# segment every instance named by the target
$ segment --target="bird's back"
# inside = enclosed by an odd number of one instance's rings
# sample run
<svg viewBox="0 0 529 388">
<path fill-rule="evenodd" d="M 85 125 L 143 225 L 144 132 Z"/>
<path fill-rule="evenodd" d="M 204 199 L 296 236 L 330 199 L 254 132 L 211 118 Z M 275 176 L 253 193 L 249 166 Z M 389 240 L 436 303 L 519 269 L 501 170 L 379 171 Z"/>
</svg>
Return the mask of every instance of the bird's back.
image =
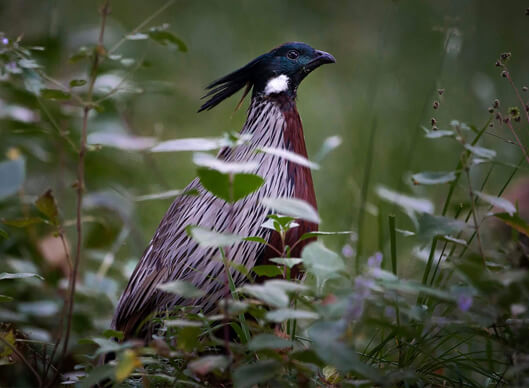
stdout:
<svg viewBox="0 0 529 388">
<path fill-rule="evenodd" d="M 142 322 L 153 313 L 168 310 L 175 306 L 194 306 L 193 311 L 212 311 L 223 295 L 224 279 L 224 268 L 218 248 L 202 248 L 186 232 L 187 225 L 196 225 L 222 233 L 226 232 L 246 236 L 258 236 L 273 244 L 277 238 L 271 230 L 261 226 L 266 220 L 269 210 L 259 202 L 263 197 L 298 197 L 316 206 L 310 169 L 268 153 L 256 152 L 256 148 L 267 147 L 285 149 L 306 156 L 305 146 L 301 124 L 294 101 L 279 95 L 271 97 L 257 97 L 253 98 L 242 133 L 251 135 L 249 142 L 231 149 L 225 147 L 217 157 L 230 162 L 244 162 L 253 161 L 258 163 L 256 173 L 265 179 L 265 183 L 256 191 L 232 206 L 206 191 L 197 179 L 190 183 L 186 190 L 195 189 L 200 193 L 196 196 L 181 196 L 174 201 L 165 215 L 132 275 L 115 312 L 112 324 L 113 328 L 124 331 L 126 337 L 133 336 Z M 229 248 L 229 260 L 250 269 L 273 254 L 260 243 L 244 241 Z M 157 289 L 157 285 L 177 279 L 187 281 L 205 292 L 205 296 L 195 300 L 184 299 Z M 302 223 L 289 238 L 294 240 L 300 237 L 304 232 L 317 229 L 315 224 Z M 238 287 L 246 278 L 232 267 L 231 274 Z"/>
</svg>

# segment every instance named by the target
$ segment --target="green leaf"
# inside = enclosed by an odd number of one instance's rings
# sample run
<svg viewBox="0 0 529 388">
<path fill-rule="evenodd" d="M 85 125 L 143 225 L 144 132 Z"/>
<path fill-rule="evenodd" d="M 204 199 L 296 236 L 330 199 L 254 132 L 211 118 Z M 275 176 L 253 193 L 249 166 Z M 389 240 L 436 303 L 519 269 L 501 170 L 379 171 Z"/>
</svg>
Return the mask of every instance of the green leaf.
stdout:
<svg viewBox="0 0 529 388">
<path fill-rule="evenodd" d="M 121 355 L 118 359 L 118 363 L 115 370 L 115 376 L 117 382 L 121 382 L 125 380 L 135 369 L 142 366 L 141 362 L 135 351 L 130 349 L 126 349 Z"/>
<path fill-rule="evenodd" d="M 74 79 L 70 81 L 69 86 L 73 88 L 75 87 L 79 87 L 84 86 L 87 82 L 86 80 L 80 79 Z"/>
<path fill-rule="evenodd" d="M 218 247 L 229 246 L 234 244 L 242 240 L 242 237 L 234 234 L 221 233 L 206 229 L 201 227 L 195 226 L 190 226 L 186 228 L 188 232 L 193 239 L 198 242 L 201 247 Z"/>
<path fill-rule="evenodd" d="M 222 199 L 226 201 L 226 202 L 230 202 L 230 179 L 229 175 L 224 174 L 218 171 L 207 168 L 197 168 L 197 174 L 203 187 L 217 197 Z"/>
<path fill-rule="evenodd" d="M 469 144 L 465 144 L 465 149 L 466 149 L 475 155 L 486 159 L 493 159 L 496 155 L 496 151 L 494 150 L 489 149 L 477 146 L 473 146 Z"/>
<path fill-rule="evenodd" d="M 162 45 L 165 46 L 170 44 L 178 48 L 179 51 L 183 52 L 187 52 L 187 47 L 183 41 L 175 36 L 174 34 L 166 30 L 167 26 L 165 24 L 164 26 L 151 28 L 148 32 L 148 36 L 153 40 Z"/>
<path fill-rule="evenodd" d="M 493 206 L 502 209 L 506 212 L 512 217 L 516 212 L 516 208 L 509 200 L 502 198 L 494 196 L 489 195 L 481 192 L 475 192 L 475 194 L 481 199 Z"/>
<path fill-rule="evenodd" d="M 257 242 L 266 245 L 268 242 L 264 239 L 262 237 L 254 236 L 249 236 L 251 237 L 246 237 L 242 240 L 246 241 Z"/>
<path fill-rule="evenodd" d="M 124 333 L 121 331 L 110 329 L 106 329 L 103 333 L 103 335 L 107 338 L 115 338 L 120 341 L 124 339 Z"/>
<path fill-rule="evenodd" d="M 158 285 L 157 288 L 165 292 L 173 294 L 178 295 L 184 298 L 192 298 L 190 299 L 198 298 L 204 295 L 204 291 L 196 287 L 192 284 L 188 282 L 180 280 L 177 280 Z"/>
<path fill-rule="evenodd" d="M 448 183 L 453 181 L 457 178 L 455 172 L 451 171 L 449 172 L 424 172 L 418 173 L 413 175 L 411 179 L 412 179 L 413 184 L 418 184 L 431 185 Z"/>
<path fill-rule="evenodd" d="M 86 376 L 86 377 L 80 380 L 79 388 L 91 388 L 98 385 L 103 381 L 114 377 L 114 366 L 107 364 L 106 365 L 98 366 L 91 370 Z"/>
<path fill-rule="evenodd" d="M 269 280 L 262 284 L 249 284 L 242 287 L 241 290 L 246 293 L 272 306 L 281 308 L 283 307 L 287 307 L 289 303 L 289 298 L 288 293 L 307 290 L 306 286 L 296 283 L 283 280 Z"/>
<path fill-rule="evenodd" d="M 9 296 L 3 295 L 0 294 L 0 302 L 9 302 L 14 300 L 14 298 Z"/>
<path fill-rule="evenodd" d="M 174 197 L 181 195 L 198 195 L 198 191 L 194 189 L 188 191 L 180 190 L 171 190 L 159 193 L 151 194 L 144 195 L 135 197 L 135 201 L 139 202 L 153 200 L 163 199 L 167 199 L 169 198 L 174 199 Z"/>
<path fill-rule="evenodd" d="M 278 266 L 274 265 L 259 265 L 252 268 L 252 271 L 259 276 L 270 277 L 275 277 L 283 275 L 281 270 Z"/>
<path fill-rule="evenodd" d="M 194 373 L 200 375 L 205 375 L 213 371 L 217 370 L 224 371 L 228 367 L 230 363 L 230 359 L 226 356 L 222 355 L 209 355 L 207 356 L 201 357 L 192 361 L 187 364 L 188 369 L 189 369 Z"/>
<path fill-rule="evenodd" d="M 22 186 L 25 180 L 25 162 L 24 158 L 19 158 L 17 159 L 0 162 L 0 200 L 1 200 L 18 192 Z"/>
<path fill-rule="evenodd" d="M 78 49 L 77 53 L 76 53 L 71 56 L 70 56 L 69 60 L 71 63 L 75 63 L 81 60 L 89 57 L 93 55 L 93 50 L 85 46 L 83 46 Z"/>
<path fill-rule="evenodd" d="M 325 247 L 323 243 L 319 242 L 312 242 L 303 249 L 302 256 L 303 264 L 307 271 L 315 276 L 319 287 L 322 287 L 325 282 L 329 279 L 340 277 L 340 272 L 346 269 L 343 261 L 339 255 Z"/>
<path fill-rule="evenodd" d="M 185 138 L 181 139 L 175 139 L 162 142 L 159 143 L 151 149 L 151 152 L 172 152 L 195 151 L 209 151 L 218 149 L 223 147 L 227 145 L 226 139 L 222 138 Z"/>
<path fill-rule="evenodd" d="M 40 90 L 40 96 L 43 98 L 53 100 L 68 100 L 71 98 L 71 94 L 67 92 L 57 89 L 50 89 L 44 88 Z"/>
<path fill-rule="evenodd" d="M 298 239 L 302 241 L 311 238 L 319 236 L 326 236 L 347 235 L 355 235 L 355 232 L 351 231 L 340 231 L 334 232 L 318 231 L 314 231 L 312 232 L 308 232 L 303 234 L 303 235 Z"/>
<path fill-rule="evenodd" d="M 129 40 L 145 40 L 149 38 L 150 37 L 146 34 L 142 33 L 136 33 L 134 34 L 127 34 L 125 38 Z"/>
<path fill-rule="evenodd" d="M 142 151 L 150 148 L 156 143 L 156 139 L 152 137 L 134 136 L 129 134 L 116 132 L 111 132 L 97 131 L 89 134 L 87 139 L 87 143 L 93 145 L 102 145 L 128 151 Z"/>
<path fill-rule="evenodd" d="M 268 260 L 274 263 L 287 266 L 288 268 L 292 268 L 296 265 L 300 264 L 303 260 L 300 258 L 272 258 Z"/>
<path fill-rule="evenodd" d="M 425 132 L 425 137 L 428 138 L 433 139 L 445 137 L 454 136 L 456 132 L 449 130 L 430 130 L 425 127 L 421 127 Z"/>
<path fill-rule="evenodd" d="M 294 152 L 289 151 L 285 149 L 279 148 L 265 147 L 261 147 L 263 148 L 259 148 L 259 151 L 276 156 L 280 157 L 284 159 L 302 166 L 317 170 L 319 169 L 319 164 L 312 162 L 306 158 Z"/>
<path fill-rule="evenodd" d="M 265 182 L 263 178 L 257 175 L 253 174 L 235 174 L 233 181 L 233 194 L 234 196 L 233 201 L 237 201 L 243 198 L 259 189 Z"/>
<path fill-rule="evenodd" d="M 451 218 L 442 216 L 434 216 L 423 212 L 418 219 L 418 228 L 417 237 L 422 240 L 429 240 L 434 237 L 448 235 L 452 235 L 457 233 L 464 229 L 467 226 L 465 222 Z"/>
<path fill-rule="evenodd" d="M 272 334 L 263 333 L 258 335 L 254 336 L 248 344 L 248 349 L 252 351 L 257 351 L 265 349 L 283 349 L 288 348 L 293 346 L 293 342 L 289 340 L 284 339 Z"/>
<path fill-rule="evenodd" d="M 314 158 L 315 161 L 321 162 L 329 153 L 342 144 L 342 140 L 340 136 L 331 136 L 326 138 Z"/>
<path fill-rule="evenodd" d="M 44 280 L 44 278 L 38 274 L 34 273 L 10 273 L 2 272 L 4 273 L 0 273 L 0 280 L 13 279 L 15 279 L 36 278 L 40 280 Z"/>
<path fill-rule="evenodd" d="M 382 199 L 390 203 L 395 204 L 403 208 L 404 210 L 409 211 L 423 213 L 434 213 L 434 204 L 429 199 L 425 198 L 420 198 L 414 197 L 401 193 L 397 192 L 386 187 L 382 185 L 378 185 L 376 188 L 376 194 Z"/>
<path fill-rule="evenodd" d="M 317 212 L 312 205 L 302 200 L 295 198 L 272 198 L 268 197 L 261 200 L 262 204 L 267 207 L 273 209 L 280 214 L 309 221 L 318 224 L 320 223 L 320 218 Z"/>
<path fill-rule="evenodd" d="M 319 315 L 316 313 L 311 311 L 290 309 L 286 308 L 282 308 L 284 309 L 279 309 L 267 312 L 265 318 L 269 321 L 278 323 L 283 322 L 290 319 L 298 319 L 311 320 L 318 319 Z"/>
<path fill-rule="evenodd" d="M 216 170 L 221 173 L 226 174 L 251 173 L 257 169 L 258 163 L 254 161 L 244 162 L 228 162 L 218 159 L 214 156 L 210 154 L 198 152 L 193 154 L 193 161 L 197 166 L 202 167 L 206 167 L 210 169 Z"/>
<path fill-rule="evenodd" d="M 172 319 L 168 320 L 164 320 L 164 324 L 168 327 L 178 327 L 180 328 L 191 327 L 198 328 L 203 326 L 202 322 L 198 321 L 179 319 Z"/>
<path fill-rule="evenodd" d="M 333 366 L 342 371 L 354 371 L 359 374 L 372 380 L 376 383 L 380 378 L 376 370 L 360 361 L 353 347 L 346 344 L 342 339 L 345 329 L 341 321 L 335 322 L 329 322 L 321 321 L 315 323 L 308 329 L 308 333 L 313 342 L 312 347 L 318 356 L 329 365 Z"/>
<path fill-rule="evenodd" d="M 523 235 L 529 236 L 529 226 L 525 220 L 524 220 L 516 213 L 512 216 L 508 213 L 497 213 L 493 215 L 502 221 L 519 232 L 525 234 Z"/>
<path fill-rule="evenodd" d="M 263 383 L 277 376 L 282 365 L 278 361 L 272 360 L 261 360 L 251 364 L 244 364 L 233 371 L 232 377 L 234 388 L 249 388 L 257 384 Z"/>
<path fill-rule="evenodd" d="M 10 219 L 11 220 L 2 219 L 1 222 L 6 225 L 15 227 L 20 228 L 24 228 L 35 224 L 42 223 L 44 219 L 37 217 L 26 217 L 28 218 Z"/>
<path fill-rule="evenodd" d="M 51 223 L 55 226 L 59 225 L 59 214 L 57 205 L 51 189 L 49 189 L 36 200 L 35 205 L 40 212 L 46 216 Z"/>
</svg>

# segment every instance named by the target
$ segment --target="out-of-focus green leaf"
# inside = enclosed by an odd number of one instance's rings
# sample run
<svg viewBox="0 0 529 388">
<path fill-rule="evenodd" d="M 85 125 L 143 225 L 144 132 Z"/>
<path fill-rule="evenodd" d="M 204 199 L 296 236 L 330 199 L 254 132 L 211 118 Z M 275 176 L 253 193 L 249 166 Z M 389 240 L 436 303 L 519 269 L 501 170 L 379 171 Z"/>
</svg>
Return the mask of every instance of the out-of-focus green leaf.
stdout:
<svg viewBox="0 0 529 388">
<path fill-rule="evenodd" d="M 145 40 L 149 38 L 150 37 L 146 34 L 142 33 L 137 33 L 133 34 L 130 34 L 126 35 L 126 39 L 131 40 Z"/>
<path fill-rule="evenodd" d="M 252 351 L 256 351 L 266 349 L 281 349 L 288 348 L 293 346 L 293 342 L 289 340 L 275 336 L 277 335 L 262 333 L 254 336 L 248 344 L 248 349 Z"/>
<path fill-rule="evenodd" d="M 235 174 L 233 178 L 233 201 L 237 201 L 247 196 L 260 188 L 265 182 L 263 178 L 257 175 L 253 174 Z"/>
<path fill-rule="evenodd" d="M 448 183 L 453 181 L 457 178 L 455 172 L 451 171 L 449 172 L 423 172 L 415 174 L 411 178 L 413 183 L 417 185 L 419 184 L 428 185 L 432 185 Z"/>
<path fill-rule="evenodd" d="M 342 339 L 345 328 L 341 322 L 332 322 L 318 321 L 309 328 L 308 333 L 313 342 L 312 347 L 316 352 L 318 356 L 329 365 L 333 366 L 342 371 L 354 371 L 362 376 L 370 378 L 374 382 L 380 381 L 380 376 L 376 370 L 360 361 L 354 348 L 346 343 Z"/>
<path fill-rule="evenodd" d="M 172 152 L 195 151 L 209 151 L 218 149 L 223 147 L 227 145 L 226 139 L 222 138 L 185 138 L 181 139 L 177 139 L 164 141 L 159 143 L 151 149 L 151 152 Z"/>
<path fill-rule="evenodd" d="M 103 381 L 115 377 L 115 371 L 113 366 L 108 364 L 104 364 L 106 365 L 98 366 L 89 372 L 84 379 L 80 380 L 79 388 L 91 388 L 97 385 Z"/>
<path fill-rule="evenodd" d="M 173 294 L 178 295 L 184 298 L 198 298 L 204 295 L 204 291 L 196 287 L 192 284 L 188 282 L 180 280 L 177 280 L 158 285 L 157 288 L 165 292 Z"/>
<path fill-rule="evenodd" d="M 3 295 L 0 294 L 0 302 L 10 302 L 14 300 L 14 298 L 9 296 Z"/>
<path fill-rule="evenodd" d="M 384 200 L 402 207 L 405 211 L 409 211 L 421 213 L 434 213 L 434 207 L 433 203 L 429 199 L 413 197 L 405 194 L 394 191 L 382 185 L 378 185 L 376 188 L 376 192 L 379 197 Z"/>
<path fill-rule="evenodd" d="M 253 161 L 245 162 L 228 162 L 218 159 L 214 156 L 210 154 L 198 152 L 193 155 L 193 161 L 197 166 L 202 167 L 206 167 L 210 169 L 216 170 L 221 173 L 226 174 L 251 173 L 257 169 L 258 163 Z"/>
<path fill-rule="evenodd" d="M 288 293 L 302 291 L 306 290 L 306 286 L 293 282 L 282 280 L 269 280 L 262 284 L 249 284 L 242 287 L 242 291 L 274 307 L 288 307 L 289 299 Z"/>
<path fill-rule="evenodd" d="M 272 198 L 268 197 L 261 200 L 262 205 L 274 210 L 278 213 L 295 218 L 299 218 L 318 224 L 320 223 L 320 218 L 316 210 L 308 203 L 302 200 L 295 198 Z"/>
<path fill-rule="evenodd" d="M 67 92 L 57 89 L 52 89 L 42 88 L 44 89 L 40 89 L 40 96 L 43 98 L 53 100 L 68 100 L 71 98 L 71 94 Z"/>
<path fill-rule="evenodd" d="M 4 273 L 0 273 L 0 280 L 13 279 L 15 279 L 36 278 L 40 280 L 44 280 L 44 278 L 38 274 L 34 273 L 10 273 L 2 272 Z"/>
<path fill-rule="evenodd" d="M 36 200 L 35 205 L 40 212 L 46 216 L 51 223 L 55 226 L 59 225 L 59 214 L 57 204 L 54 197 L 51 188 L 44 193 Z"/>
<path fill-rule="evenodd" d="M 319 164 L 312 162 L 306 158 L 294 152 L 289 151 L 285 149 L 280 148 L 264 147 L 260 147 L 259 151 L 276 156 L 280 157 L 284 159 L 302 166 L 317 170 L 319 169 Z"/>
<path fill-rule="evenodd" d="M 277 376 L 277 374 L 282 366 L 278 361 L 272 360 L 261 360 L 251 364 L 245 364 L 234 370 L 232 375 L 233 383 L 235 388 L 249 388 L 260 383 L 263 383 Z"/>
<path fill-rule="evenodd" d="M 270 277 L 275 277 L 283 275 L 281 270 L 278 266 L 274 265 L 259 265 L 252 268 L 252 271 L 259 276 Z"/>
<path fill-rule="evenodd" d="M 423 212 L 418 219 L 418 228 L 417 237 L 422 240 L 428 240 L 434 237 L 448 235 L 452 235 L 457 233 L 464 229 L 467 226 L 465 222 L 451 218 L 442 216 L 434 216 Z"/>
<path fill-rule="evenodd" d="M 425 137 L 428 138 L 433 139 L 451 136 L 455 136 L 455 132 L 450 130 L 431 130 L 425 127 L 421 127 L 425 132 Z"/>
<path fill-rule="evenodd" d="M 137 368 L 142 366 L 141 362 L 135 351 L 130 349 L 126 349 L 121 355 L 118 360 L 118 363 L 115 370 L 115 377 L 118 382 L 122 382 Z"/>
<path fill-rule="evenodd" d="M 326 138 L 320 148 L 316 154 L 314 158 L 315 161 L 320 162 L 332 151 L 336 148 L 340 146 L 342 143 L 342 138 L 339 136 L 331 136 Z"/>
<path fill-rule="evenodd" d="M 481 199 L 497 208 L 499 208 L 503 210 L 512 216 L 516 213 L 516 208 L 509 200 L 502 198 L 494 196 L 489 195 L 481 192 L 475 192 L 475 194 Z"/>
<path fill-rule="evenodd" d="M 33 302 L 29 302 L 19 303 L 17 307 L 20 312 L 32 315 L 38 317 L 49 317 L 55 315 L 59 311 L 59 307 L 57 303 L 53 301 L 49 300 L 42 300 L 44 301 Z"/>
<path fill-rule="evenodd" d="M 288 268 L 292 268 L 296 265 L 300 264 L 303 260 L 300 258 L 272 258 L 268 260 L 270 261 L 278 264 L 287 266 Z"/>
<path fill-rule="evenodd" d="M 529 236 L 529 226 L 526 221 L 521 218 L 518 214 L 511 215 L 508 213 L 497 213 L 493 215 L 506 224 L 510 226 L 519 232 L 525 234 L 523 235 Z"/>
<path fill-rule="evenodd" d="M 284 308 L 280 309 L 274 310 L 267 312 L 265 316 L 268 321 L 279 323 L 291 319 L 298 319 L 311 320 L 318 319 L 319 315 L 317 313 L 310 311 Z"/>
<path fill-rule="evenodd" d="M 496 151 L 494 150 L 489 149 L 477 146 L 474 146 L 469 144 L 465 144 L 465 148 L 473 154 L 482 158 L 489 159 L 493 159 L 496 155 Z"/>
<path fill-rule="evenodd" d="M 187 47 L 183 41 L 174 35 L 174 34 L 167 30 L 168 25 L 162 25 L 164 26 L 150 28 L 147 33 L 150 38 L 160 44 L 165 46 L 169 44 L 173 45 L 178 48 L 179 51 L 183 52 L 187 52 Z"/>
<path fill-rule="evenodd" d="M 314 231 L 312 232 L 308 232 L 303 234 L 300 238 L 301 241 L 311 238 L 319 236 L 327 236 L 346 235 L 355 235 L 355 232 L 351 231 L 339 231 L 335 232 L 319 231 Z"/>
<path fill-rule="evenodd" d="M 0 336 L 2 336 L 3 341 L 0 341 L 0 358 L 2 358 L 10 356 L 13 352 L 12 347 L 16 347 L 16 339 L 14 334 L 11 330 L 7 332 L 0 333 Z M 8 343 L 8 344 L 12 346 L 10 347 L 4 344 L 4 341 Z"/>
<path fill-rule="evenodd" d="M 156 143 L 156 139 L 152 137 L 143 137 L 130 135 L 125 133 L 96 131 L 88 135 L 87 144 L 107 146 L 129 151 L 139 151 L 151 148 Z"/>
<path fill-rule="evenodd" d="M 81 60 L 89 57 L 93 54 L 93 50 L 85 46 L 83 46 L 79 48 L 79 49 L 76 53 L 71 56 L 70 56 L 69 60 L 71 63 L 75 63 Z"/>
<path fill-rule="evenodd" d="M 327 280 L 341 276 L 340 272 L 344 270 L 345 266 L 343 261 L 339 255 L 324 246 L 324 244 L 316 241 L 311 243 L 304 248 L 302 255 L 303 264 L 307 271 L 315 276 L 317 280 L 318 287 L 322 287 Z"/>
<path fill-rule="evenodd" d="M 165 320 L 164 323 L 167 327 L 177 327 L 181 328 L 186 327 L 202 327 L 202 322 L 198 321 L 179 319 L 171 319 L 169 320 Z"/>
<path fill-rule="evenodd" d="M 197 168 L 197 174 L 203 187 L 209 191 L 217 197 L 221 198 L 227 202 L 230 202 L 230 179 L 229 175 L 224 174 L 218 171 L 207 168 Z"/>
<path fill-rule="evenodd" d="M 187 228 L 188 232 L 193 239 L 198 242 L 200 246 L 205 247 L 218 247 L 229 246 L 234 244 L 242 240 L 242 237 L 234 234 L 222 233 L 217 232 L 200 227 L 196 226 L 191 226 Z"/>
<path fill-rule="evenodd" d="M 35 224 L 42 223 L 44 219 L 37 217 L 26 217 L 28 218 L 10 219 L 11 220 L 2 219 L 1 222 L 6 225 L 15 227 L 20 228 L 24 228 Z"/>
<path fill-rule="evenodd" d="M 227 368 L 230 363 L 230 359 L 226 356 L 222 355 L 208 355 L 194 360 L 188 363 L 187 367 L 194 373 L 200 375 L 205 375 L 215 370 L 223 371 Z"/>
<path fill-rule="evenodd" d="M 86 80 L 80 79 L 74 79 L 69 82 L 69 86 L 73 88 L 75 87 L 79 87 L 84 86 L 87 82 Z"/>
<path fill-rule="evenodd" d="M 104 331 L 103 334 L 106 338 L 115 338 L 119 340 L 123 340 L 124 338 L 124 333 L 121 331 L 110 329 L 108 329 Z"/>
<path fill-rule="evenodd" d="M 22 186 L 25 180 L 25 162 L 24 158 L 19 158 L 17 159 L 0 162 L 0 200 L 1 200 L 18 192 Z"/>
</svg>

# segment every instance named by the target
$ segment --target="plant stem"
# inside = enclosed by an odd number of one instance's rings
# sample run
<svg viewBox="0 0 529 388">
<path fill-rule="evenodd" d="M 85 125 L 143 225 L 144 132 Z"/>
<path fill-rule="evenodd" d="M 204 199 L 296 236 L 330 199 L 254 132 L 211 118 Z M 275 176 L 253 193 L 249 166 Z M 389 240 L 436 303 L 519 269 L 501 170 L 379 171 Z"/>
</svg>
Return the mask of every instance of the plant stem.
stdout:
<svg viewBox="0 0 529 388">
<path fill-rule="evenodd" d="M 6 346 L 12 350 L 16 355 L 30 370 L 34 375 L 38 382 L 38 386 L 41 387 L 43 386 L 43 382 L 37 371 L 35 369 L 31 364 L 17 348 L 7 341 L 1 336 L 0 337 L 0 341 Z"/>
<path fill-rule="evenodd" d="M 97 48 L 96 48 L 90 72 L 89 85 L 83 111 L 77 177 L 77 195 L 76 218 L 76 224 L 77 240 L 72 273 L 70 277 L 67 304 L 66 325 L 66 329 L 62 351 L 62 358 L 59 367 L 51 383 L 52 385 L 57 377 L 67 352 L 71 330 L 76 284 L 81 259 L 83 235 L 82 222 L 82 209 L 85 180 L 85 162 L 87 135 L 88 116 L 93 107 L 92 100 L 94 87 L 97 76 L 100 56 L 104 54 L 104 49 L 103 40 L 107 16 L 110 10 L 110 0 L 105 0 L 100 10 L 101 16 L 101 22 Z"/>
</svg>

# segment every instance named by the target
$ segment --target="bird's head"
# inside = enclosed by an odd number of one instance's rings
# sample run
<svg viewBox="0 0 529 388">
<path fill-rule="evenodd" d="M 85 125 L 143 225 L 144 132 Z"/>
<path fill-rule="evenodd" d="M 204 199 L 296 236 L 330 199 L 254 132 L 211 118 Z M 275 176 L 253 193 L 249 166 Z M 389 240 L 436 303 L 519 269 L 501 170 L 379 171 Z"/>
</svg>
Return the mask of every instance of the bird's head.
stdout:
<svg viewBox="0 0 529 388">
<path fill-rule="evenodd" d="M 231 73 L 208 85 L 209 92 L 203 98 L 209 98 L 201 107 L 199 111 L 211 109 L 219 103 L 232 95 L 245 86 L 247 87 L 244 96 L 253 88 L 253 95 L 271 95 L 281 93 L 286 93 L 294 97 L 300 83 L 308 74 L 321 65 L 335 62 L 335 58 L 330 54 L 313 48 L 305 43 L 297 42 L 288 42 L 258 57 L 243 67 Z"/>
</svg>

